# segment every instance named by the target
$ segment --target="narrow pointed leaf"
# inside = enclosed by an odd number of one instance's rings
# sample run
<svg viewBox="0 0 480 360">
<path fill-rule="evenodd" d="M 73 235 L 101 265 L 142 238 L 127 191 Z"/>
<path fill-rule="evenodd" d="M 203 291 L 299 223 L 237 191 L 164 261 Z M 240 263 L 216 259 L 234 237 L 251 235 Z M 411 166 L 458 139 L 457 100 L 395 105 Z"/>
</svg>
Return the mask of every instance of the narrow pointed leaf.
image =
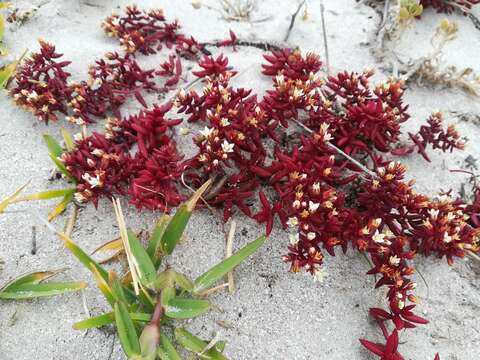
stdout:
<svg viewBox="0 0 480 360">
<path fill-rule="evenodd" d="M 86 288 L 87 284 L 83 282 L 73 282 L 55 283 L 24 284 L 16 286 L 14 290 L 0 292 L 0 299 L 28 299 L 42 297 L 48 297 L 63 294 L 68 292 L 77 291 Z"/>
<path fill-rule="evenodd" d="M 67 151 L 71 151 L 75 149 L 75 145 L 73 139 L 71 135 L 68 131 L 63 128 L 60 130 L 64 140 Z"/>
<path fill-rule="evenodd" d="M 63 174 L 68 178 L 73 179 L 71 175 L 68 171 L 63 163 L 56 157 L 52 154 L 50 154 L 50 157 L 61 173 Z"/>
<path fill-rule="evenodd" d="M 176 297 L 169 300 L 167 305 L 165 307 L 165 315 L 171 318 L 178 319 L 186 319 L 195 317 L 203 314 L 209 310 L 210 304 L 207 300 L 188 299 Z"/>
<path fill-rule="evenodd" d="M 193 289 L 193 282 L 184 275 L 180 273 L 173 271 L 173 278 L 176 285 L 177 285 L 181 288 L 189 292 L 191 292 Z"/>
<path fill-rule="evenodd" d="M 116 239 L 112 240 L 105 243 L 96 248 L 91 254 L 92 255 L 93 255 L 98 252 L 102 252 L 113 251 L 123 250 L 123 243 L 120 237 Z"/>
<path fill-rule="evenodd" d="M 167 254 L 171 254 L 173 251 L 176 245 L 182 236 L 188 222 L 190 218 L 192 212 L 201 196 L 207 189 L 211 185 L 211 180 L 209 180 L 200 187 L 188 201 L 180 206 L 168 224 L 164 232 L 161 242 L 161 247 L 163 251 Z"/>
<path fill-rule="evenodd" d="M 50 153 L 51 154 L 57 158 L 61 156 L 64 151 L 60 144 L 57 142 L 55 138 L 48 134 L 44 134 L 43 137 L 46 144 Z"/>
<path fill-rule="evenodd" d="M 22 197 L 18 197 L 14 202 L 18 202 L 38 200 L 45 200 L 52 199 L 60 197 L 64 197 L 68 195 L 72 195 L 76 192 L 76 188 L 67 188 L 65 189 L 58 189 L 45 191 L 23 196 Z"/>
<path fill-rule="evenodd" d="M 137 333 L 133 321 L 128 312 L 126 305 L 122 302 L 118 302 L 114 304 L 115 323 L 116 321 L 117 331 L 119 336 L 120 342 L 125 353 L 129 358 L 135 355 L 139 355 L 141 350 Z"/>
<path fill-rule="evenodd" d="M 258 248 L 262 246 L 267 237 L 263 236 L 247 245 L 240 250 L 218 264 L 203 274 L 194 281 L 194 285 L 193 292 L 198 293 L 205 290 L 230 271 L 237 266 L 249 256 L 253 254 Z"/>
<path fill-rule="evenodd" d="M 162 252 L 161 241 L 164 234 L 166 228 L 170 220 L 170 216 L 165 214 L 158 220 L 158 221 L 155 227 L 149 240 L 149 243 L 147 248 L 147 252 L 154 264 L 157 269 L 160 264 Z"/>
<path fill-rule="evenodd" d="M 0 68 L 0 89 L 3 89 L 7 87 L 10 81 L 14 74 L 18 64 L 18 60 L 17 60 Z"/>
<path fill-rule="evenodd" d="M 64 196 L 63 200 L 59 203 L 57 205 L 48 215 L 47 219 L 49 220 L 47 221 L 51 221 L 54 219 L 59 215 L 64 212 L 68 205 L 72 202 L 74 196 L 73 192 Z"/>
<path fill-rule="evenodd" d="M 45 271 L 35 272 L 24 275 L 12 280 L 0 288 L 0 291 L 14 291 L 17 286 L 27 284 L 37 284 L 54 276 L 58 274 L 64 270 L 62 268 L 61 270 L 51 271 Z"/>
<path fill-rule="evenodd" d="M 115 296 L 114 297 L 113 292 L 109 284 L 101 275 L 95 266 L 91 265 L 90 269 L 95 278 L 98 287 L 109 303 L 112 306 L 112 308 L 117 300 Z"/>
<path fill-rule="evenodd" d="M 167 287 L 161 291 L 160 301 L 162 306 L 167 306 L 169 301 L 175 297 L 176 293 L 175 289 L 172 287 Z"/>
<path fill-rule="evenodd" d="M 207 347 L 208 343 L 195 336 L 186 330 L 182 328 L 176 328 L 174 332 L 177 342 L 187 350 L 197 354 L 200 359 L 209 360 L 228 360 L 225 356 L 214 347 L 205 352 L 202 351 Z"/>
<path fill-rule="evenodd" d="M 137 269 L 139 274 L 140 282 L 145 286 L 149 286 L 155 281 L 156 275 L 156 269 L 147 253 L 145 249 L 134 233 L 130 230 L 128 230 L 128 239 L 131 251 L 137 266 Z"/>
<path fill-rule="evenodd" d="M 1 201 L 0 202 L 0 214 L 6 209 L 8 205 L 15 201 L 23 190 L 28 186 L 29 182 L 28 182 L 19 188 L 11 195 Z"/>
<path fill-rule="evenodd" d="M 115 321 L 115 317 L 114 312 L 108 313 L 86 319 L 76 323 L 72 326 L 76 330 L 84 330 L 92 328 L 98 328 L 112 323 Z M 145 313 L 129 313 L 132 320 L 141 322 L 145 323 L 150 322 L 151 314 Z"/>
<path fill-rule="evenodd" d="M 160 347 L 159 345 L 157 356 L 162 360 L 182 360 L 178 353 L 174 347 L 170 340 L 166 335 L 162 333 L 160 336 Z"/>
</svg>

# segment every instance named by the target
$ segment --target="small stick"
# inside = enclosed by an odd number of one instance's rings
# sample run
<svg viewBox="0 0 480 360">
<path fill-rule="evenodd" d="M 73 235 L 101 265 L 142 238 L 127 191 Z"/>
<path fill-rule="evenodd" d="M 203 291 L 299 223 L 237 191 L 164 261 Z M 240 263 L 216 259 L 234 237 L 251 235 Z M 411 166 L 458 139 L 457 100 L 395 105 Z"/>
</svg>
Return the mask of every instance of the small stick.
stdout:
<svg viewBox="0 0 480 360">
<path fill-rule="evenodd" d="M 325 22 L 325 18 L 324 14 L 325 10 L 323 2 L 323 0 L 320 0 L 320 5 L 321 19 L 323 38 L 324 42 L 324 46 L 326 65 L 327 75 L 330 76 L 330 68 L 329 53 L 327 35 Z"/>
<path fill-rule="evenodd" d="M 480 256 L 477 255 L 477 254 L 470 250 L 468 250 L 467 254 L 473 258 L 474 259 L 478 261 L 480 261 Z"/>
<path fill-rule="evenodd" d="M 232 220 L 230 228 L 227 239 L 226 250 L 226 258 L 228 258 L 232 256 L 233 248 L 233 243 L 236 227 L 236 221 Z M 235 291 L 235 287 L 233 274 L 233 270 L 227 273 L 227 277 L 229 292 L 232 293 Z"/>
<path fill-rule="evenodd" d="M 286 34 L 284 38 L 284 42 L 287 42 L 289 38 L 291 32 L 294 26 L 296 18 L 301 9 L 305 4 L 306 0 L 303 0 L 299 5 L 296 11 L 291 17 L 291 21 L 288 29 Z"/>
<path fill-rule="evenodd" d="M 32 255 L 36 255 L 37 250 L 36 237 L 36 226 L 32 226 L 32 244 L 31 253 Z"/>
<path fill-rule="evenodd" d="M 198 294 L 199 297 L 203 297 L 211 294 L 224 288 L 229 286 L 229 284 L 228 283 L 225 283 L 221 284 L 212 288 L 206 290 Z"/>
</svg>

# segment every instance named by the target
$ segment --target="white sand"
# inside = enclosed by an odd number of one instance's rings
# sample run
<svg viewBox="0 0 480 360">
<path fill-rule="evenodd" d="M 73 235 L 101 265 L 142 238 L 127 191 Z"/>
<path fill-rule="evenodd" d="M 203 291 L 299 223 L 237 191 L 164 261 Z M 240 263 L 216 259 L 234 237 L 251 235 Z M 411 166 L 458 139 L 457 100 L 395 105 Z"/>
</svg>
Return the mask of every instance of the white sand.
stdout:
<svg viewBox="0 0 480 360">
<path fill-rule="evenodd" d="M 316 283 L 306 274 L 292 275 L 280 260 L 287 243 L 286 234 L 277 229 L 263 248 L 235 271 L 238 288 L 235 294 L 221 293 L 212 298 L 219 309 L 189 324 L 189 328 L 206 336 L 216 330 L 227 343 L 226 353 L 232 359 L 372 359 L 358 342 L 358 337 L 381 340 L 381 335 L 368 316 L 368 307 L 383 305 L 383 292 L 373 290 L 373 279 L 364 275 L 369 266 L 358 253 L 326 259 L 328 276 L 323 284 Z M 418 295 L 422 301 L 417 310 L 430 320 L 430 324 L 409 332 L 401 337 L 401 352 L 409 359 L 432 359 L 438 350 L 443 360 L 478 359 L 480 340 L 480 325 L 478 318 L 480 307 L 480 267 L 471 260 L 458 261 L 450 268 L 444 260 L 419 258 L 414 262 L 429 286 L 417 275 Z M 92 330 L 86 333 L 73 330 L 72 323 L 86 318 L 79 293 L 49 299 L 17 302 L 1 302 L 0 321 L 0 360 L 93 359 L 123 359 L 121 348 L 110 330 Z M 118 49 L 117 42 L 105 37 L 100 27 L 101 20 L 112 11 L 124 6 L 128 1 L 99 0 L 79 1 L 52 1 L 41 8 L 36 16 L 19 28 L 6 32 L 7 45 L 18 56 L 25 48 L 37 50 L 36 39 L 40 37 L 57 45 L 57 50 L 73 61 L 70 70 L 76 79 L 84 78 L 87 66 L 106 52 Z M 33 216 L 21 213 L 0 215 L 0 258 L 5 262 L 0 277 L 2 283 L 19 274 L 39 270 L 69 268 L 60 278 L 88 281 L 90 286 L 85 293 L 91 315 L 99 314 L 108 308 L 91 277 L 63 247 L 59 240 L 45 230 Z M 38 122 L 29 114 L 13 106 L 3 95 L 0 99 L 0 199 L 31 178 L 30 191 L 61 187 L 61 182 L 48 183 L 51 164 L 40 135 L 46 131 L 58 137 L 58 131 L 64 122 L 47 126 Z M 269 21 L 252 24 L 225 21 L 216 12 L 203 8 L 195 11 L 187 1 L 137 1 L 141 7 L 163 7 L 169 19 L 178 18 L 185 31 L 204 41 L 226 38 L 230 27 L 243 39 L 282 40 L 297 2 L 268 0 L 262 2 L 252 19 L 273 16 Z M 330 60 L 334 70 L 362 70 L 365 66 L 378 67 L 365 44 L 379 19 L 372 9 L 349 0 L 326 0 L 326 18 L 329 34 Z M 458 127 L 470 140 L 466 150 L 446 156 L 432 152 L 432 164 L 414 156 L 404 159 L 410 170 L 410 177 L 418 179 L 418 190 L 431 194 L 440 189 L 452 188 L 456 191 L 465 177 L 447 170 L 460 168 L 467 155 L 479 156 L 479 125 L 461 122 Z M 213 219 L 207 211 L 200 211 L 193 217 L 184 243 L 180 245 L 172 262 L 195 277 L 223 257 L 225 247 L 219 219 Z M 413 117 L 405 129 L 416 130 L 432 110 L 480 113 L 479 100 L 457 91 L 412 87 L 405 95 Z M 102 202 L 97 211 L 91 205 L 81 210 L 73 236 L 85 249 L 91 250 L 117 235 L 113 212 L 107 202 Z M 459 37 L 445 49 L 447 62 L 462 67 L 470 66 L 479 71 L 480 33 L 466 17 L 453 15 L 460 25 Z M 260 92 L 269 86 L 269 80 L 259 75 L 262 51 L 251 48 L 240 48 L 237 54 L 227 50 L 232 65 L 245 72 L 234 82 L 238 86 L 252 87 Z M 442 15 L 428 11 L 405 36 L 400 47 L 402 56 L 418 57 L 429 51 L 429 38 Z M 318 2 L 311 0 L 309 21 L 298 21 L 290 37 L 290 45 L 323 53 Z M 257 237 L 263 229 L 241 215 L 235 215 L 239 224 L 235 244 L 236 249 Z M 158 214 L 140 213 L 128 206 L 126 215 L 129 225 L 136 229 L 151 229 Z M 43 215 L 53 206 L 53 202 L 19 206 L 15 209 L 31 209 Z M 38 254 L 31 255 L 31 225 L 37 225 Z M 217 323 L 218 319 L 231 323 L 232 329 L 221 328 Z M 159 57 L 151 57 L 145 61 L 153 66 L 160 63 Z M 61 228 L 67 217 L 63 215 L 53 225 Z M 188 152 L 189 139 L 180 142 Z M 139 107 L 123 108 L 124 114 Z"/>
</svg>

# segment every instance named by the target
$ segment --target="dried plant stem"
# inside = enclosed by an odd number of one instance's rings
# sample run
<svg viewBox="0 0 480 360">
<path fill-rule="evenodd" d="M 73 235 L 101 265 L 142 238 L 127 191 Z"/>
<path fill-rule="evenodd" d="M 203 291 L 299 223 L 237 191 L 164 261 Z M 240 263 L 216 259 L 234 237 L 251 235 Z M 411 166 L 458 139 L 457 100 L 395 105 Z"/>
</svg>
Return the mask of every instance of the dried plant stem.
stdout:
<svg viewBox="0 0 480 360">
<path fill-rule="evenodd" d="M 324 45 L 325 59 L 326 71 L 328 76 L 330 76 L 330 69 L 329 52 L 327 34 L 324 14 L 325 10 L 323 0 L 320 0 L 320 8 L 321 20 L 323 39 Z"/>
<path fill-rule="evenodd" d="M 467 253 L 468 255 L 477 261 L 479 261 L 480 263 L 480 256 L 477 255 L 477 254 L 470 250 L 468 250 Z"/>
<path fill-rule="evenodd" d="M 236 228 L 236 221 L 232 220 L 229 232 L 227 237 L 226 250 L 226 258 L 228 258 L 232 255 L 233 249 L 233 242 L 235 234 Z M 226 277 L 227 277 L 229 292 L 232 293 L 235 291 L 235 287 L 233 274 L 233 270 L 229 272 L 228 272 Z"/>
<path fill-rule="evenodd" d="M 68 218 L 64 228 L 64 233 L 69 237 L 70 237 L 73 231 L 76 221 L 78 213 L 78 206 L 74 203 L 73 203 L 71 212 L 69 218 Z"/>
<path fill-rule="evenodd" d="M 135 261 L 131 251 L 130 246 L 128 239 L 128 234 L 127 229 L 122 210 L 120 200 L 112 197 L 112 201 L 116 216 L 124 249 L 127 256 L 127 260 L 132 278 L 135 294 L 139 295 L 139 278 Z"/>
<path fill-rule="evenodd" d="M 199 297 L 204 297 L 209 295 L 220 290 L 229 286 L 229 283 L 224 283 L 219 285 L 204 291 L 198 294 Z"/>
<path fill-rule="evenodd" d="M 291 21 L 288 29 L 284 38 L 284 42 L 287 42 L 291 33 L 292 30 L 295 24 L 296 18 L 298 14 L 307 1 L 305 0 L 303 0 L 299 5 L 297 9 L 293 15 L 292 13 L 291 20 Z"/>
<path fill-rule="evenodd" d="M 333 149 L 338 153 L 343 156 L 355 165 L 362 169 L 364 172 L 372 177 L 377 177 L 377 175 L 362 164 L 339 148 L 331 143 L 327 141 L 326 144 Z M 311 134 L 313 133 L 313 130 L 312 130 L 294 118 L 293 121 L 294 122 L 306 131 Z"/>
</svg>

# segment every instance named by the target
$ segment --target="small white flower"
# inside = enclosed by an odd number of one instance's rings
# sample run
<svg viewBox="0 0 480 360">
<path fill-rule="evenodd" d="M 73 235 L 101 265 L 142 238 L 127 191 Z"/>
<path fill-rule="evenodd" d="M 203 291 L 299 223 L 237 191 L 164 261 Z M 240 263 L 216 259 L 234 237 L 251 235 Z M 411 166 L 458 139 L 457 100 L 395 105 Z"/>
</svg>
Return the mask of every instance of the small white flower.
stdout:
<svg viewBox="0 0 480 360">
<path fill-rule="evenodd" d="M 302 96 L 303 96 L 303 90 L 301 89 L 295 88 L 293 92 L 293 97 L 295 100 Z"/>
<path fill-rule="evenodd" d="M 91 153 L 96 156 L 98 157 L 102 157 L 102 156 L 104 153 L 104 151 L 100 149 L 94 149 Z"/>
<path fill-rule="evenodd" d="M 203 154 L 201 154 L 198 156 L 198 160 L 201 162 L 203 162 L 207 161 L 207 157 Z"/>
<path fill-rule="evenodd" d="M 212 128 L 205 127 L 204 130 L 200 130 L 200 134 L 205 138 L 209 138 L 209 137 L 212 133 L 214 129 Z"/>
<path fill-rule="evenodd" d="M 373 220 L 372 223 L 375 227 L 379 227 L 380 226 L 382 222 L 382 218 L 377 218 Z"/>
<path fill-rule="evenodd" d="M 38 93 L 34 90 L 32 90 L 28 96 L 27 95 L 28 100 L 34 100 L 34 101 L 38 99 Z"/>
<path fill-rule="evenodd" d="M 436 220 L 438 216 L 439 212 L 439 210 L 437 209 L 429 209 L 428 211 L 429 215 L 432 220 Z"/>
<path fill-rule="evenodd" d="M 224 140 L 224 141 L 221 146 L 223 151 L 226 153 L 230 153 L 233 152 L 234 144 L 229 143 L 227 140 Z"/>
<path fill-rule="evenodd" d="M 102 183 L 100 177 L 97 175 L 94 177 L 87 173 L 85 173 L 82 175 L 82 179 L 89 183 L 92 188 L 94 188 L 102 185 Z"/>
<path fill-rule="evenodd" d="M 230 123 L 228 119 L 229 118 L 224 118 L 226 117 L 222 118 L 220 122 L 221 126 L 225 127 L 229 125 L 230 125 Z"/>
<path fill-rule="evenodd" d="M 212 163 L 213 163 L 214 166 L 218 166 L 219 162 L 219 160 L 218 159 L 214 159 Z"/>
<path fill-rule="evenodd" d="M 298 199 L 294 201 L 292 205 L 292 207 L 296 209 L 300 208 L 301 204 L 299 200 Z"/>
<path fill-rule="evenodd" d="M 452 237 L 447 233 L 449 232 L 446 232 L 444 233 L 443 242 L 448 243 L 450 243 L 452 241 Z"/>
<path fill-rule="evenodd" d="M 312 240 L 315 239 L 316 235 L 317 234 L 313 232 L 309 232 L 308 234 L 307 232 L 307 236 L 308 240 Z"/>
<path fill-rule="evenodd" d="M 289 236 L 289 240 L 291 245 L 296 245 L 299 241 L 299 234 L 297 233 L 295 234 L 290 234 Z"/>
<path fill-rule="evenodd" d="M 312 190 L 316 193 L 319 193 L 320 191 L 320 184 L 319 182 L 315 182 L 312 186 Z"/>
<path fill-rule="evenodd" d="M 398 266 L 400 262 L 400 258 L 398 258 L 395 254 L 394 256 L 390 256 L 389 261 L 392 266 Z"/>
<path fill-rule="evenodd" d="M 376 243 L 384 243 L 385 238 L 385 234 L 381 233 L 380 233 L 377 229 L 372 237 L 372 240 Z"/>
<path fill-rule="evenodd" d="M 309 211 L 312 213 L 316 212 L 320 205 L 320 203 L 315 203 L 311 201 L 309 201 Z"/>
<path fill-rule="evenodd" d="M 280 74 L 276 76 L 276 81 L 278 86 L 280 86 L 284 84 L 284 79 L 285 81 L 283 74 Z"/>
<path fill-rule="evenodd" d="M 190 133 L 190 129 L 185 127 L 181 127 L 180 130 L 180 134 L 182 135 L 186 135 Z"/>
<path fill-rule="evenodd" d="M 298 224 L 298 219 L 295 217 L 290 217 L 287 222 L 287 225 L 290 227 L 296 227 Z"/>
<path fill-rule="evenodd" d="M 81 133 L 75 133 L 77 134 L 73 134 L 75 135 L 73 136 L 75 141 L 79 141 L 83 140 L 83 134 Z"/>
<path fill-rule="evenodd" d="M 403 309 L 405 306 L 405 302 L 401 300 L 399 300 L 398 303 L 398 307 L 399 309 Z"/>
</svg>

